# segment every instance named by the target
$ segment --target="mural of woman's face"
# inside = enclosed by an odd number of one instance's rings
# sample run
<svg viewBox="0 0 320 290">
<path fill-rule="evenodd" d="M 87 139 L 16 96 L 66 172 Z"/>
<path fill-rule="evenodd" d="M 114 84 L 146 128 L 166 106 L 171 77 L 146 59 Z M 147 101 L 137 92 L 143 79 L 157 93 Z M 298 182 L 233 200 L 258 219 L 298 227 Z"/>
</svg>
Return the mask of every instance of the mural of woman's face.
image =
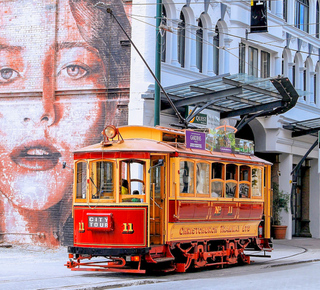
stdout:
<svg viewBox="0 0 320 290">
<path fill-rule="evenodd" d="M 27 209 L 44 210 L 60 201 L 72 182 L 72 169 L 63 169 L 62 162 L 72 165 L 72 151 L 77 148 L 97 142 L 100 138 L 105 113 L 103 100 L 96 91 L 105 88 L 103 77 L 104 66 L 97 51 L 85 43 L 78 30 L 67 0 L 44 0 L 35 2 L 31 0 L 0 1 L 0 161 L 0 191 L 16 206 Z"/>
</svg>

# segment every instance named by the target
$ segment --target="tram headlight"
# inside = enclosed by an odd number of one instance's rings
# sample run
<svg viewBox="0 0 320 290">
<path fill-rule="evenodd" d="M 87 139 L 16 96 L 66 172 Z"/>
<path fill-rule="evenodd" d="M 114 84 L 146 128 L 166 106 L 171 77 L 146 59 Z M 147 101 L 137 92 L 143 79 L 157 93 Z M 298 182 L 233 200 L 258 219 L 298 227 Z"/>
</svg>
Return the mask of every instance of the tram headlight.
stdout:
<svg viewBox="0 0 320 290">
<path fill-rule="evenodd" d="M 112 139 L 118 134 L 118 130 L 115 126 L 111 125 L 108 125 L 104 130 L 104 134 L 108 139 Z"/>
</svg>

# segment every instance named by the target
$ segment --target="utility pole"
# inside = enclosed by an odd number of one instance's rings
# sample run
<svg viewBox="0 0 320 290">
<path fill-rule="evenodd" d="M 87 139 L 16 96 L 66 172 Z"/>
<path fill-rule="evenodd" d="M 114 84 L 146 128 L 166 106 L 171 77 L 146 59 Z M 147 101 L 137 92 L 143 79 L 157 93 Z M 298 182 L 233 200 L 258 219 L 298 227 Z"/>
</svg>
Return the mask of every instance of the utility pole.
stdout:
<svg viewBox="0 0 320 290">
<path fill-rule="evenodd" d="M 162 13 L 162 0 L 157 0 L 156 17 L 156 42 L 155 63 L 155 75 L 157 79 L 161 82 L 161 38 L 160 29 L 159 27 L 161 23 Z M 155 82 L 155 87 L 154 108 L 154 126 L 160 125 L 160 111 L 161 103 L 160 88 L 157 82 Z"/>
</svg>

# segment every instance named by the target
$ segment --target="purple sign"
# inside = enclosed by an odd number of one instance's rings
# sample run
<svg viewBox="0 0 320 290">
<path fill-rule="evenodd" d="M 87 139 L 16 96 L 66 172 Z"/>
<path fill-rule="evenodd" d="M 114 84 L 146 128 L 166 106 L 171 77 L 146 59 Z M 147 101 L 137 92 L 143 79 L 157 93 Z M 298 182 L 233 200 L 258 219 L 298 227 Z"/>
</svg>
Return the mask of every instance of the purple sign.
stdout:
<svg viewBox="0 0 320 290">
<path fill-rule="evenodd" d="M 198 149 L 205 150 L 206 148 L 206 144 L 205 146 L 206 140 L 206 134 L 202 132 L 198 132 L 186 130 L 186 147 L 192 149 Z"/>
</svg>

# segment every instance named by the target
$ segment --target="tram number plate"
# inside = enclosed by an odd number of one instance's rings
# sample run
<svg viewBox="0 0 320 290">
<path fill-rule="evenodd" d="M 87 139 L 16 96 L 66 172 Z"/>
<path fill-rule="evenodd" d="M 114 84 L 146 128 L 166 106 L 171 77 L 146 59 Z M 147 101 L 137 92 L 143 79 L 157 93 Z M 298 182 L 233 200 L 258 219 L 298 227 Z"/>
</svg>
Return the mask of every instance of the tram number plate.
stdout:
<svg viewBox="0 0 320 290">
<path fill-rule="evenodd" d="M 88 229 L 91 230 L 112 230 L 112 228 L 111 215 L 105 215 L 101 216 L 95 215 L 88 215 Z"/>
</svg>

